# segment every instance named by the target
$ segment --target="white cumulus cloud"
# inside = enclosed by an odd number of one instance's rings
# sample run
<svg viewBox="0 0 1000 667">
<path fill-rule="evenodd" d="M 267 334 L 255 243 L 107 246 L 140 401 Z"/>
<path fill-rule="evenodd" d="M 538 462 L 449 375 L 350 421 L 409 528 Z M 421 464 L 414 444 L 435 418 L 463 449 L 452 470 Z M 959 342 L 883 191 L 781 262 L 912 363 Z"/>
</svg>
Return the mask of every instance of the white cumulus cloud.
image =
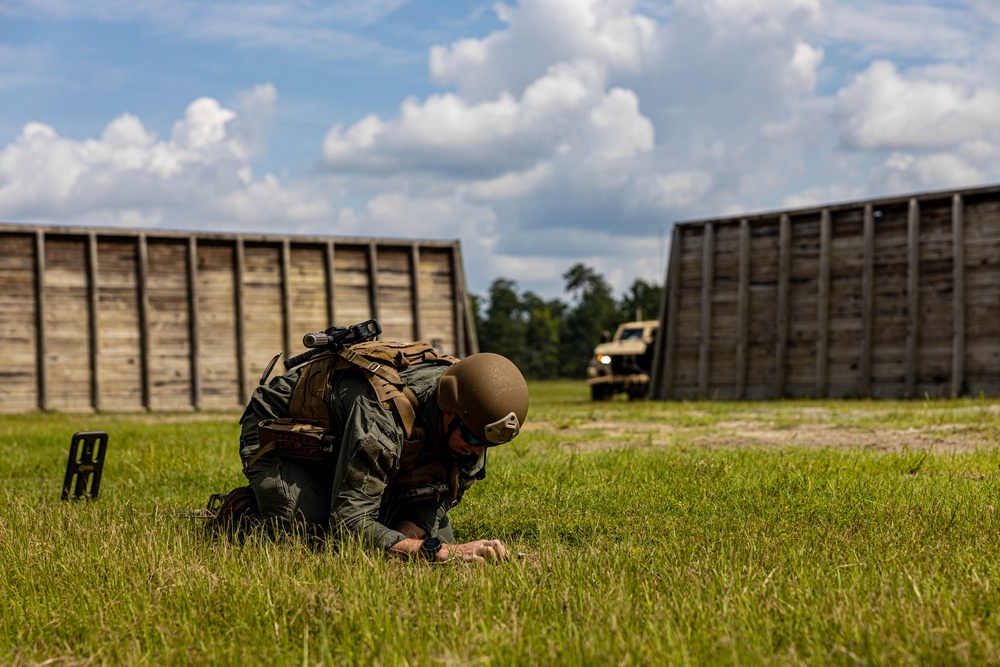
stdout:
<svg viewBox="0 0 1000 667">
<path fill-rule="evenodd" d="M 53 126 L 34 122 L 26 124 L 18 137 L 0 150 L 0 215 L 3 219 L 65 222 L 79 220 L 92 224 L 160 224 L 190 226 L 192 218 L 197 222 L 238 220 L 251 225 L 285 219 L 314 219 L 326 213 L 326 204 L 301 186 L 285 187 L 272 174 L 255 180 L 249 163 L 261 147 L 255 127 L 213 98 L 198 98 L 189 105 L 167 140 L 160 139 L 133 114 L 125 113 L 109 122 L 98 138 L 76 140 L 61 136 Z M 261 120 L 277 99 L 273 85 L 265 84 L 241 95 L 250 119 Z"/>
<path fill-rule="evenodd" d="M 849 146 L 865 149 L 931 148 L 953 145 L 976 138 L 1000 139 L 1000 86 L 992 86 L 985 82 L 970 84 L 964 81 L 917 73 L 909 76 L 900 73 L 892 62 L 876 61 L 836 95 L 843 139 Z"/>
<path fill-rule="evenodd" d="M 411 98 L 402 104 L 397 118 L 385 120 L 369 115 L 348 128 L 338 124 L 329 131 L 323 143 L 324 165 L 335 172 L 365 170 L 375 172 L 440 171 L 458 179 L 493 179 L 511 171 L 529 170 L 555 157 L 571 153 L 580 161 L 600 155 L 607 159 L 628 157 L 650 150 L 653 145 L 653 125 L 641 113 L 635 93 L 622 88 L 607 89 L 605 68 L 593 61 L 579 60 L 554 65 L 516 97 L 505 92 L 492 99 L 473 103 L 456 94 L 435 94 L 422 101 Z"/>
<path fill-rule="evenodd" d="M 498 17 L 507 27 L 480 39 L 462 39 L 452 44 L 432 47 L 430 55 L 430 73 L 433 80 L 444 85 L 455 86 L 461 94 L 474 100 L 492 97 L 503 91 L 515 95 L 541 77 L 552 64 L 587 59 L 598 61 L 615 70 L 637 71 L 654 47 L 655 21 L 637 12 L 634 0 L 522 0 L 515 5 L 495 4 Z"/>
</svg>

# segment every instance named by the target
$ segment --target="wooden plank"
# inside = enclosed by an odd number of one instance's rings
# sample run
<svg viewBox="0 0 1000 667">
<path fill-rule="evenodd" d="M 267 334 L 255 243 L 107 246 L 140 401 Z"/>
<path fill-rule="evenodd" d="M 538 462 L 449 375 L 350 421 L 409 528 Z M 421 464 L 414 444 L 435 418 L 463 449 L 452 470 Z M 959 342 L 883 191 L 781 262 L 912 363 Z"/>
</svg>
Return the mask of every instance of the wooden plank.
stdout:
<svg viewBox="0 0 1000 667">
<path fill-rule="evenodd" d="M 826 398 L 858 397 L 859 393 L 860 342 L 862 335 L 862 280 L 864 255 L 863 240 L 863 208 L 831 211 L 830 272 L 828 299 L 829 311 L 828 364 Z"/>
<path fill-rule="evenodd" d="M 419 268 L 420 266 L 420 253 L 419 244 L 415 242 L 411 245 L 410 256 L 410 278 L 412 310 L 412 336 L 414 340 L 423 340 L 421 309 L 421 298 Z"/>
<path fill-rule="evenodd" d="M 38 409 L 37 356 L 38 349 L 36 287 L 35 233 L 28 233 L 0 237 L 0 333 L 0 409 L 16 412 Z"/>
<path fill-rule="evenodd" d="M 97 261 L 96 282 L 97 301 L 98 365 L 101 409 L 112 409 L 119 412 L 143 409 L 143 389 L 139 289 L 139 274 L 136 238 L 114 234 L 95 234 Z"/>
<path fill-rule="evenodd" d="M 460 315 L 463 323 L 461 344 L 465 355 L 479 353 L 478 335 L 472 315 L 472 308 L 470 296 L 467 290 L 464 268 L 464 261 L 462 257 L 460 245 L 456 244 L 453 249 L 457 261 L 455 270 L 458 287 L 458 297 L 461 308 Z"/>
<path fill-rule="evenodd" d="M 331 327 L 336 325 L 335 292 L 335 243 L 332 241 L 328 241 L 324 244 L 325 248 L 326 287 L 327 293 L 327 321 Z"/>
<path fill-rule="evenodd" d="M 292 357 L 292 342 L 293 338 L 292 323 L 292 311 L 291 304 L 292 300 L 291 279 L 291 248 L 289 239 L 285 238 L 281 241 L 280 254 L 280 284 L 282 328 L 282 345 L 285 359 Z"/>
<path fill-rule="evenodd" d="M 369 263 L 367 247 L 354 244 L 338 244 L 336 248 L 335 265 L 334 271 L 337 320 L 331 323 L 345 326 L 360 322 L 374 317 L 371 308 L 370 286 L 371 278 L 368 269 Z"/>
<path fill-rule="evenodd" d="M 236 343 L 238 364 L 237 368 L 238 376 L 239 400 L 248 400 L 250 391 L 247 352 L 247 342 L 245 316 L 245 291 L 244 284 L 246 268 L 245 246 L 242 238 L 236 238 L 235 243 L 235 262 L 232 268 L 234 274 L 235 310 Z"/>
<path fill-rule="evenodd" d="M 198 242 L 196 237 L 192 236 L 188 239 L 186 271 L 187 275 L 186 284 L 189 321 L 191 404 L 198 411 L 203 410 L 203 390 L 200 358 L 201 354 L 200 345 L 201 335 L 199 323 L 200 318 L 198 280 Z"/>
<path fill-rule="evenodd" d="M 871 393 L 874 398 L 903 398 L 905 394 L 907 315 L 907 243 L 908 207 L 897 204 L 892 206 L 875 206 L 873 213 L 875 220 L 874 244 L 873 313 L 871 364 Z"/>
<path fill-rule="evenodd" d="M 706 397 L 708 393 L 710 361 L 709 357 L 712 332 L 712 291 L 714 272 L 714 224 L 709 222 L 704 225 L 704 235 L 702 261 L 702 284 L 701 299 L 698 380 L 698 392 L 700 397 Z"/>
<path fill-rule="evenodd" d="M 423 329 L 427 340 L 437 349 L 457 356 L 456 337 L 454 329 L 454 284 L 452 278 L 452 251 L 423 245 L 420 255 L 420 286 L 422 298 Z"/>
<path fill-rule="evenodd" d="M 916 380 L 919 310 L 919 283 L 920 215 L 919 202 L 915 197 L 910 199 L 907 220 L 907 293 L 906 342 L 905 398 L 913 398 Z"/>
<path fill-rule="evenodd" d="M 413 340 L 413 314 L 412 251 L 406 247 L 379 247 L 377 279 L 379 297 L 380 321 L 382 327 L 384 340 L 397 340 L 402 341 Z"/>
<path fill-rule="evenodd" d="M 821 212 L 820 221 L 820 243 L 819 274 L 817 283 L 817 329 L 816 352 L 816 394 L 818 398 L 826 397 L 828 388 L 830 321 L 829 323 L 830 300 L 829 296 L 830 288 L 830 259 L 832 240 L 832 232 L 831 215 L 829 209 L 825 209 Z"/>
<path fill-rule="evenodd" d="M 859 367 L 859 395 L 867 398 L 871 396 L 872 344 L 874 313 L 874 211 L 872 203 L 867 203 L 864 208 L 863 229 L 862 305 L 862 314 L 861 345 Z"/>
<path fill-rule="evenodd" d="M 965 291 L 965 255 L 964 220 L 964 201 L 961 194 L 954 194 L 952 202 L 952 248 L 953 270 L 952 283 L 953 305 L 953 340 L 951 382 L 951 396 L 955 398 L 962 394 L 964 385 L 965 365 L 966 306 Z"/>
<path fill-rule="evenodd" d="M 776 216 L 762 219 L 748 219 L 750 225 L 748 314 L 747 319 L 747 387 L 744 399 L 760 400 L 771 398 L 774 391 L 779 252 L 779 218 Z"/>
<path fill-rule="evenodd" d="M 147 291 L 149 307 L 149 383 L 151 390 L 150 411 L 172 411 L 193 409 L 192 374 L 191 318 L 188 259 L 190 239 L 169 239 L 147 234 Z"/>
<path fill-rule="evenodd" d="M 197 288 L 200 372 L 203 409 L 230 409 L 246 402 L 246 397 L 241 393 L 240 384 L 241 369 L 238 331 L 241 325 L 237 320 L 236 241 L 209 241 L 199 235 L 197 257 Z"/>
<path fill-rule="evenodd" d="M 965 303 L 965 365 L 963 375 L 963 390 L 974 397 L 982 392 L 988 395 L 997 395 L 1000 391 L 1000 348 L 997 344 L 996 326 L 1000 319 L 1000 302 L 997 285 L 1000 274 L 1000 196 L 995 194 L 988 197 L 963 195 L 964 277 Z"/>
<path fill-rule="evenodd" d="M 285 349 L 286 325 L 282 320 L 286 315 L 290 318 L 294 308 L 284 308 L 282 242 L 244 244 L 243 282 L 242 295 L 243 300 L 242 321 L 246 338 L 245 351 L 247 361 L 246 376 L 249 387 L 241 400 L 249 398 L 249 394 L 259 383 L 268 362 L 278 353 L 291 353 Z M 309 325 L 309 331 L 324 327 L 312 320 Z"/>
<path fill-rule="evenodd" d="M 87 236 L 87 243 L 86 250 L 88 315 L 90 371 L 91 405 L 96 411 L 100 412 L 102 408 L 100 373 L 100 354 L 98 322 L 99 291 L 97 281 L 98 261 L 96 232 L 89 232 Z"/>
<path fill-rule="evenodd" d="M 780 215 L 779 226 L 779 259 L 778 282 L 778 301 L 776 322 L 777 330 L 777 336 L 775 358 L 775 397 L 779 398 L 784 395 L 787 373 L 787 356 L 789 323 L 790 319 L 789 298 L 791 258 L 791 225 L 788 213 Z"/>
<path fill-rule="evenodd" d="M 373 318 L 380 319 L 380 306 L 378 284 L 378 266 L 377 247 L 374 241 L 368 244 L 367 252 L 368 264 L 367 268 L 368 274 L 368 290 L 370 309 Z"/>
<path fill-rule="evenodd" d="M 48 349 L 48 409 L 76 412 L 93 409 L 91 378 L 91 327 L 89 320 L 90 301 L 88 297 L 88 264 L 86 236 L 47 234 L 45 242 L 45 270 L 43 274 L 45 293 L 46 342 Z"/>
<path fill-rule="evenodd" d="M 738 322 L 736 368 L 736 398 L 741 399 L 745 398 L 747 381 L 748 361 L 749 304 L 750 296 L 749 292 L 750 274 L 750 228 L 749 221 L 745 218 L 740 221 L 739 240 L 739 262 L 737 316 Z"/>
<path fill-rule="evenodd" d="M 37 401 L 40 410 L 45 411 L 49 410 L 49 395 L 47 379 L 48 373 L 48 355 L 45 310 L 45 286 L 44 279 L 46 268 L 45 231 L 37 230 L 35 236 L 35 255 L 34 278 L 35 300 L 36 344 Z"/>
<path fill-rule="evenodd" d="M 372 288 L 381 318 L 396 317 L 399 336 L 422 338 L 440 333 L 444 349 L 467 354 L 475 350 L 476 334 L 462 274 L 461 257 L 454 242 L 381 241 L 376 239 L 343 239 L 361 259 L 356 269 L 341 277 L 334 266 L 334 239 L 238 235 L 242 249 L 236 250 L 237 235 L 173 233 L 148 230 L 107 230 L 0 226 L 0 234 L 19 237 L 20 254 L 0 267 L 8 277 L 3 334 L 14 341 L 7 346 L 23 363 L 4 372 L 18 400 L 0 406 L 0 412 L 38 408 L 44 410 L 120 410 L 230 409 L 243 403 L 255 378 L 261 337 L 260 314 L 266 311 L 260 290 L 277 291 L 280 279 L 291 314 L 291 339 L 297 334 L 296 315 L 316 320 L 336 307 L 354 309 L 361 316 L 346 323 L 367 319 Z M 366 258 L 374 250 L 376 278 L 365 272 Z M 274 338 L 289 338 L 288 322 L 282 330 L 272 326 Z M 262 268 L 261 249 L 272 250 L 269 267 Z"/>
<path fill-rule="evenodd" d="M 468 333 L 465 323 L 465 301 L 466 297 L 462 277 L 462 260 L 458 246 L 454 246 L 451 255 L 452 288 L 453 302 L 453 320 L 454 324 L 456 356 L 463 357 L 468 355 L 467 337 Z"/>
<path fill-rule="evenodd" d="M 302 336 L 307 332 L 315 332 L 323 330 L 335 324 L 329 317 L 329 293 L 326 246 L 302 245 L 296 243 L 290 247 L 288 276 L 289 280 L 286 298 L 290 304 L 289 311 L 291 324 L 290 329 L 290 347 L 286 353 L 293 355 L 301 352 Z"/>
<path fill-rule="evenodd" d="M 151 349 L 149 286 L 149 263 L 147 239 L 145 233 L 140 232 L 136 238 L 137 278 L 137 296 L 138 306 L 140 374 L 141 390 L 141 405 L 148 412 L 151 408 Z"/>
<path fill-rule="evenodd" d="M 953 203 L 951 197 L 943 198 L 921 198 L 919 210 L 919 282 L 917 286 L 919 307 L 916 313 L 918 329 L 914 396 L 946 397 L 950 395 L 953 345 L 954 300 L 953 291 Z"/>
<path fill-rule="evenodd" d="M 668 283 L 667 288 L 664 292 L 664 299 L 670 299 L 665 303 L 670 304 L 662 310 L 666 315 L 667 332 L 664 351 L 661 363 L 663 367 L 663 376 L 661 398 L 668 399 L 674 397 L 674 387 L 677 364 L 677 354 L 679 326 L 680 288 L 684 236 L 681 227 L 675 225 L 672 233 L 671 250 L 668 271 Z"/>
</svg>

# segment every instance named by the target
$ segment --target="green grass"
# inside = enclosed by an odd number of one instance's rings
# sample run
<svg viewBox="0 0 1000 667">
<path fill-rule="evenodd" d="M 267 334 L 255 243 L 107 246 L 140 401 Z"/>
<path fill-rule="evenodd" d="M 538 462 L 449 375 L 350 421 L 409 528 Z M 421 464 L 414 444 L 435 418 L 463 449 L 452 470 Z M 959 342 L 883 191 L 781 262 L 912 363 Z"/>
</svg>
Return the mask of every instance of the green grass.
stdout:
<svg viewBox="0 0 1000 667">
<path fill-rule="evenodd" d="M 253 541 L 241 546 L 207 540 L 196 521 L 176 517 L 176 510 L 203 506 L 209 494 L 243 483 L 236 455 L 237 415 L 23 415 L 0 417 L 0 663 L 7 664 L 433 665 L 470 664 L 821 664 L 912 665 L 1000 663 L 1000 456 L 995 447 L 1000 408 L 997 401 L 701 403 L 589 402 L 583 383 L 533 383 L 532 426 L 517 441 L 490 454 L 488 479 L 474 487 L 452 517 L 460 538 L 500 537 L 527 558 L 495 567 L 429 566 L 366 553 L 352 545 L 315 552 L 296 540 Z M 851 433 L 933 433 L 986 446 L 932 447 L 733 446 L 748 424 L 785 432 L 818 425 Z M 111 438 L 100 500 L 89 504 L 58 501 L 71 433 L 104 428 Z"/>
</svg>

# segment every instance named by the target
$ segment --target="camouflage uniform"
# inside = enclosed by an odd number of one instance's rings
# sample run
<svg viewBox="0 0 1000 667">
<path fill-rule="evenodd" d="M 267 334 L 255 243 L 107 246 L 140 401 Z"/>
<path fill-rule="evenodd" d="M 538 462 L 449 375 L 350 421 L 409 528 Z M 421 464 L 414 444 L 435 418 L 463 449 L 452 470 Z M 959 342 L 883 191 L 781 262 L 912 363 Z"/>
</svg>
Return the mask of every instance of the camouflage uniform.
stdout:
<svg viewBox="0 0 1000 667">
<path fill-rule="evenodd" d="M 261 514 L 287 531 L 305 528 L 312 532 L 343 529 L 370 545 L 387 549 L 406 537 L 390 527 L 405 519 L 422 528 L 429 536 L 437 536 L 448 542 L 454 541 L 447 513 L 452 504 L 452 495 L 446 492 L 441 498 L 412 502 L 392 501 L 392 482 L 398 474 L 434 459 L 458 467 L 458 500 L 474 481 L 485 477 L 485 456 L 458 457 L 451 451 L 440 432 L 436 394 L 438 379 L 447 367 L 435 364 L 418 364 L 399 370 L 400 377 L 419 399 L 416 424 L 426 431 L 426 442 L 412 465 L 401 462 L 405 431 L 396 416 L 379 403 L 369 382 L 358 371 L 335 374 L 331 396 L 331 431 L 343 437 L 335 460 L 325 464 L 266 454 L 244 470 L 256 496 Z M 246 463 L 258 449 L 257 423 L 265 419 L 287 417 L 289 403 L 301 371 L 301 366 L 257 388 L 241 420 L 242 429 L 240 457 Z"/>
</svg>

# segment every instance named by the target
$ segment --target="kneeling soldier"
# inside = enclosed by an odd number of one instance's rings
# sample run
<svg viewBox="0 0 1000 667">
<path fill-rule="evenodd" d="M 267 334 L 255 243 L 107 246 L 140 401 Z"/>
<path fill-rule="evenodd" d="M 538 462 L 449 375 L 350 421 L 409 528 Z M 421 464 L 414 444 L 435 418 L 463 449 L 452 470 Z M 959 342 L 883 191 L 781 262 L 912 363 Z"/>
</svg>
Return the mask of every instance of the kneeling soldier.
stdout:
<svg viewBox="0 0 1000 667">
<path fill-rule="evenodd" d="M 461 360 L 438 354 L 426 344 L 368 342 L 321 354 L 256 389 L 242 418 L 241 458 L 261 515 L 271 528 L 315 534 L 352 535 L 368 545 L 404 556 L 443 562 L 453 558 L 471 562 L 506 559 L 507 549 L 500 540 L 481 540 L 456 545 L 447 513 L 475 481 L 486 477 L 486 449 L 508 442 L 520 432 L 528 410 L 527 384 L 514 363 L 499 355 L 481 352 Z"/>
</svg>

